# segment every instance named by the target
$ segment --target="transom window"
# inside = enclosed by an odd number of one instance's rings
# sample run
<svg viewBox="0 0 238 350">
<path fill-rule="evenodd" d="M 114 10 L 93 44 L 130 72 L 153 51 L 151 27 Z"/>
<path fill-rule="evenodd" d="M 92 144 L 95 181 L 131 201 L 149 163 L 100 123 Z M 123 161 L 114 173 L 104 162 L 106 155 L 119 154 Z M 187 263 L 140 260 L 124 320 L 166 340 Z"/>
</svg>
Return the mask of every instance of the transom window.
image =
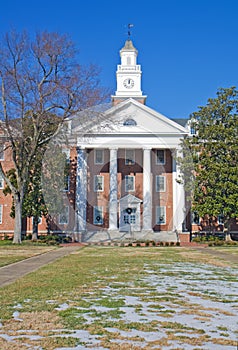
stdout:
<svg viewBox="0 0 238 350">
<path fill-rule="evenodd" d="M 156 209 L 156 224 L 158 225 L 165 224 L 166 222 L 166 207 L 164 206 L 157 206 Z"/>
<path fill-rule="evenodd" d="M 135 191 L 135 176 L 134 176 L 129 175 L 125 176 L 125 191 L 128 192 Z"/>
<path fill-rule="evenodd" d="M 166 180 L 165 176 L 159 176 L 161 175 L 157 176 L 156 177 L 156 192 L 165 192 L 166 190 L 166 183 L 165 179 Z"/>
<path fill-rule="evenodd" d="M 156 164 L 160 164 L 164 165 L 165 163 L 165 150 L 156 150 Z"/>
<path fill-rule="evenodd" d="M 94 192 L 100 192 L 104 191 L 104 176 L 100 175 L 95 175 L 94 178 Z"/>
<path fill-rule="evenodd" d="M 102 149 L 95 149 L 94 154 L 94 160 L 95 164 L 103 164 L 104 162 L 104 153 Z"/>
<path fill-rule="evenodd" d="M 103 223 L 103 207 L 99 206 L 94 206 L 93 209 L 93 223 L 96 225 L 102 225 Z"/>
<path fill-rule="evenodd" d="M 125 152 L 125 164 L 127 165 L 131 165 L 135 164 L 135 150 L 133 149 L 126 149 Z"/>
</svg>

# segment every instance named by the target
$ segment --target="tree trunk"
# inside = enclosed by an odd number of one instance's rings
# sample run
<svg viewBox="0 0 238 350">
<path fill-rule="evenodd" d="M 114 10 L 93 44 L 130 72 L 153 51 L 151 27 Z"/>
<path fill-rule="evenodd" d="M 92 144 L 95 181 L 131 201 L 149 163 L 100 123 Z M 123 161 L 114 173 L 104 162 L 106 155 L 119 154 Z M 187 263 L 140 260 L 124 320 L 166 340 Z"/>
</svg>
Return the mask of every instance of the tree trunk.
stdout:
<svg viewBox="0 0 238 350">
<path fill-rule="evenodd" d="M 32 237 L 32 241 L 37 241 L 38 239 L 38 224 L 39 220 L 38 216 L 33 216 L 33 224 Z"/>
<path fill-rule="evenodd" d="M 15 214 L 15 221 L 14 234 L 13 243 L 18 244 L 22 243 L 21 242 L 22 226 L 22 200 L 20 195 L 19 193 L 14 195 Z"/>
</svg>

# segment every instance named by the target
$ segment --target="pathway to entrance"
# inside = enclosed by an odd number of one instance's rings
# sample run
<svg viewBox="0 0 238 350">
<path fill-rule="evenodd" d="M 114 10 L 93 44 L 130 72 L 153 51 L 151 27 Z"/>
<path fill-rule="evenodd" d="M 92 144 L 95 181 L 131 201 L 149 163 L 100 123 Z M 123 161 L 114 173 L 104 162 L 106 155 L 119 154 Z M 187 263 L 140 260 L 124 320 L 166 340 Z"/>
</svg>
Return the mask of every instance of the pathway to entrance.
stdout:
<svg viewBox="0 0 238 350">
<path fill-rule="evenodd" d="M 41 267 L 55 261 L 56 260 L 70 254 L 76 250 L 80 249 L 80 246 L 75 244 L 75 245 L 64 246 L 58 249 L 53 250 L 46 253 L 29 258 L 22 261 L 17 262 L 0 268 L 0 287 L 5 286 L 15 281 L 21 277 L 40 268 Z"/>
</svg>

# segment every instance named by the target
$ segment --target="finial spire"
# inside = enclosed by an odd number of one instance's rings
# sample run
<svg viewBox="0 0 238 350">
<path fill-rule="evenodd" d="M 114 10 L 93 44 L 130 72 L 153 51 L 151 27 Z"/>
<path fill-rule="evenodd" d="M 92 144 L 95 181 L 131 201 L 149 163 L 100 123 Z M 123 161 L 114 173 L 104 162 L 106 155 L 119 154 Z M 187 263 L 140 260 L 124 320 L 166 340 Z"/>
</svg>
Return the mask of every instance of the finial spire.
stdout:
<svg viewBox="0 0 238 350">
<path fill-rule="evenodd" d="M 135 27 L 134 26 L 133 24 L 128 24 L 128 40 L 130 40 L 131 32 L 131 28 Z"/>
</svg>

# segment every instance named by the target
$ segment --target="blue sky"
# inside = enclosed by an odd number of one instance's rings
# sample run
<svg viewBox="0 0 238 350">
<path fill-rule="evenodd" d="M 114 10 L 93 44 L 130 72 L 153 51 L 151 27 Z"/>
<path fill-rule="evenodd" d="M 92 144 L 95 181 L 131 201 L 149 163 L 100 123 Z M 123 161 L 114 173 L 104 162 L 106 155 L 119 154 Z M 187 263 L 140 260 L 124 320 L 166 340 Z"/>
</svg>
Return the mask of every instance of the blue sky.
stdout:
<svg viewBox="0 0 238 350">
<path fill-rule="evenodd" d="M 132 38 L 134 45 L 138 50 L 138 64 L 141 64 L 143 73 L 142 80 L 143 93 L 147 95 L 147 105 L 171 118 L 182 117 L 187 117 L 201 106 L 206 104 L 208 98 L 214 97 L 218 88 L 223 87 L 238 86 L 238 20 L 238 0 L 149 0 L 145 1 L 123 0 L 114 1 L 110 0 L 91 1 L 77 0 L 43 0 L 39 1 L 29 0 L 1 1 L 0 24 L 0 30 L 2 34 L 13 28 L 20 31 L 24 29 L 31 31 L 46 30 L 69 34 L 80 51 L 79 60 L 83 64 L 94 63 L 100 66 L 102 70 L 101 77 L 102 85 L 109 87 L 114 93 L 116 86 L 115 74 L 116 66 L 120 63 L 119 52 L 127 37 L 127 23 L 133 23 Z"/>
</svg>

